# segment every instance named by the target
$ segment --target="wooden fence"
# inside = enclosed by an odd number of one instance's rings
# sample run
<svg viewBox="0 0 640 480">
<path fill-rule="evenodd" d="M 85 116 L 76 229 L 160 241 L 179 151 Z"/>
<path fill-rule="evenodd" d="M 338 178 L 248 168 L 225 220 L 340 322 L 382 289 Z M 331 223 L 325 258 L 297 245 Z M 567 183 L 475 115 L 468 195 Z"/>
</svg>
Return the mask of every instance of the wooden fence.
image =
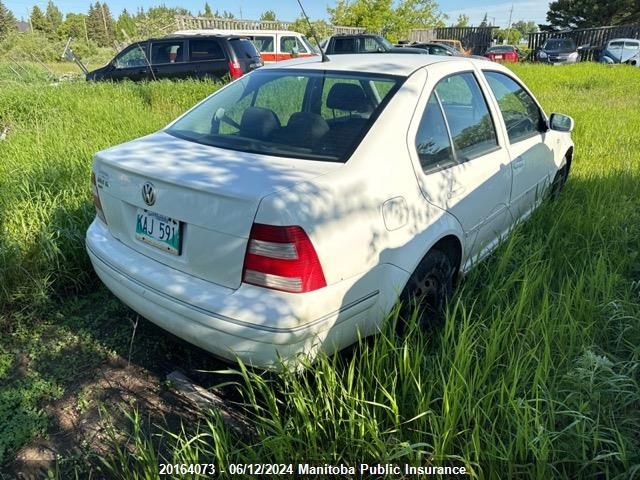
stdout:
<svg viewBox="0 0 640 480">
<path fill-rule="evenodd" d="M 492 45 L 493 30 L 499 27 L 446 27 L 442 28 L 420 29 L 411 30 L 409 40 L 415 42 L 429 42 L 438 39 L 459 40 L 465 49 L 471 50 L 473 54 L 482 55 Z"/>
<path fill-rule="evenodd" d="M 176 16 L 176 22 L 177 30 L 195 30 L 208 29 L 231 30 L 288 30 L 294 22 L 278 21 L 268 21 L 206 17 Z M 342 33 L 346 34 L 363 33 L 366 29 L 355 27 L 334 26 L 333 28 L 336 34 Z"/>
<path fill-rule="evenodd" d="M 580 50 L 581 61 L 592 60 L 597 60 L 600 52 L 608 40 L 616 38 L 640 38 L 640 25 L 628 25 L 626 26 L 611 26 L 556 32 L 544 32 L 532 33 L 528 35 L 528 46 L 532 52 L 541 47 L 544 42 L 549 38 L 572 38 L 575 42 L 577 46 L 583 46 L 584 48 Z"/>
</svg>

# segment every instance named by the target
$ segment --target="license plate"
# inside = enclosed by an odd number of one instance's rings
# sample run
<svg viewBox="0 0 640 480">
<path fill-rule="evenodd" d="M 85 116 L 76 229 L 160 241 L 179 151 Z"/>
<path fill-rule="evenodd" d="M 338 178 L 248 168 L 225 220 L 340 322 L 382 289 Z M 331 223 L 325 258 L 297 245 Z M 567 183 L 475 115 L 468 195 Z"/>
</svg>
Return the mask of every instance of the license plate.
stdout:
<svg viewBox="0 0 640 480">
<path fill-rule="evenodd" d="M 181 222 L 162 215 L 138 208 L 136 216 L 136 239 L 174 255 L 180 255 L 181 243 Z"/>
<path fill-rule="evenodd" d="M 495 56 L 496 60 L 500 60 L 504 58 L 503 57 L 502 55 L 497 55 Z"/>
</svg>

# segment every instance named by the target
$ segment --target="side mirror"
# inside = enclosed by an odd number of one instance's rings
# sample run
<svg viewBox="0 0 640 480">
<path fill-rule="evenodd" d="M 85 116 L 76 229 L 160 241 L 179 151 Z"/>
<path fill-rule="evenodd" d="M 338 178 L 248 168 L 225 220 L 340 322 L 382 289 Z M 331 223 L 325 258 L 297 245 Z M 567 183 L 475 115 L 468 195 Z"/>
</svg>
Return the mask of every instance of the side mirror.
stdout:
<svg viewBox="0 0 640 480">
<path fill-rule="evenodd" d="M 575 124 L 573 118 L 567 115 L 562 114 L 558 113 L 554 113 L 550 115 L 549 123 L 549 127 L 553 130 L 561 132 L 572 132 L 574 128 Z"/>
</svg>

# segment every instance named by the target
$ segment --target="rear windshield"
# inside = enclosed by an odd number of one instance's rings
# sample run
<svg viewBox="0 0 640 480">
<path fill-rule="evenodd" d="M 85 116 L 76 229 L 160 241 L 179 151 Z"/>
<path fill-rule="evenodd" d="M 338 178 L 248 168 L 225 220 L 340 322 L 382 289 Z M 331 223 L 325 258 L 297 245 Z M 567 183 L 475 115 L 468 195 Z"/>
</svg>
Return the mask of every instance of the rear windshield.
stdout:
<svg viewBox="0 0 640 480">
<path fill-rule="evenodd" d="M 545 48 L 552 50 L 567 49 L 575 49 L 575 42 L 571 39 L 551 39 L 546 41 Z"/>
<path fill-rule="evenodd" d="M 248 39 L 231 39 L 230 44 L 235 52 L 239 59 L 253 59 L 260 56 L 254 44 Z"/>
<path fill-rule="evenodd" d="M 213 95 L 177 121 L 166 130 L 170 134 L 194 142 L 239 151 L 295 158 L 345 162 L 350 156 L 379 114 L 401 85 L 405 77 L 326 71 L 260 69 L 239 79 Z"/>
</svg>

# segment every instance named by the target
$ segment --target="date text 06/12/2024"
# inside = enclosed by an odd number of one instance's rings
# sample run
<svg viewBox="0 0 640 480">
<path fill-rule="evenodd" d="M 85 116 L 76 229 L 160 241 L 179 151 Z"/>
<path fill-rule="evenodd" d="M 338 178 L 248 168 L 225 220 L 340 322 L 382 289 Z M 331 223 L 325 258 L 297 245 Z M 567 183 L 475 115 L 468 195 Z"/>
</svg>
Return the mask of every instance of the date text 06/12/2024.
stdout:
<svg viewBox="0 0 640 480">
<path fill-rule="evenodd" d="M 356 466 L 340 464 L 309 464 L 305 463 L 295 464 L 230 464 L 225 467 L 217 468 L 213 463 L 208 464 L 159 464 L 159 475 L 165 475 L 193 473 L 214 477 L 218 474 L 225 474 L 229 476 L 260 475 L 266 476 L 275 475 L 281 476 L 287 475 L 337 476 L 363 474 L 375 475 L 422 476 L 420 477 L 435 475 L 465 476 L 469 474 L 464 466 L 422 466 L 387 464 L 368 464 L 364 463 Z"/>
</svg>

